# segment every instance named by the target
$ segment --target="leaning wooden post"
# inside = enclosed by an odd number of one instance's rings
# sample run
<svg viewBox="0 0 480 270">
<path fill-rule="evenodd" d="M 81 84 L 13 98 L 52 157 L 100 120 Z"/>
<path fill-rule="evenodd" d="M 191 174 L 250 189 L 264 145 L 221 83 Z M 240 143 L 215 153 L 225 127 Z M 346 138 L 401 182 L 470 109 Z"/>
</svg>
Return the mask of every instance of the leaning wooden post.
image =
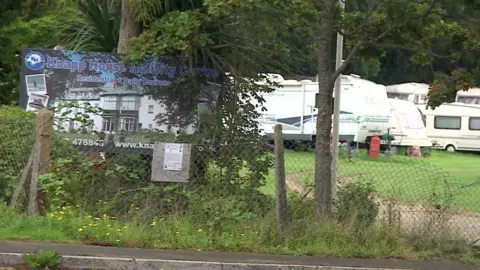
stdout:
<svg viewBox="0 0 480 270">
<path fill-rule="evenodd" d="M 36 144 L 34 144 L 34 146 L 29 157 L 26 165 L 23 170 L 20 180 L 15 189 L 13 195 L 11 199 L 10 206 L 11 208 L 15 208 L 17 204 L 19 198 L 26 185 L 28 177 L 30 174 L 32 166 L 32 164 L 36 154 Z"/>
<path fill-rule="evenodd" d="M 287 199 L 286 180 L 284 158 L 284 146 L 282 130 L 282 125 L 276 125 L 274 131 L 274 142 L 275 164 L 276 193 L 276 214 L 278 226 L 279 230 L 283 232 L 287 225 L 288 214 L 287 211 Z"/>
<path fill-rule="evenodd" d="M 34 215 L 39 213 L 39 204 L 45 201 L 40 202 L 39 197 L 43 198 L 44 196 L 40 194 L 38 180 L 39 176 L 47 171 L 50 159 L 53 129 L 53 112 L 46 109 L 41 109 L 36 116 L 36 130 L 35 153 L 33 156 L 31 172 L 31 178 L 29 194 L 28 210 L 28 214 Z"/>
</svg>

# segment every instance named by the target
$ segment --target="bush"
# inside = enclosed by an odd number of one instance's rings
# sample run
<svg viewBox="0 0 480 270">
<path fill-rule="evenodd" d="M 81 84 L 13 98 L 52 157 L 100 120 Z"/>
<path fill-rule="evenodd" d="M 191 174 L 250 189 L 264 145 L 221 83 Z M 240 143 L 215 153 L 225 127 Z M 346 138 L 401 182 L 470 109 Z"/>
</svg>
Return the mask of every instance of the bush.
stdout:
<svg viewBox="0 0 480 270">
<path fill-rule="evenodd" d="M 57 269 L 57 268 L 61 263 L 61 257 L 58 253 L 54 251 L 44 250 L 40 250 L 39 252 L 26 254 L 25 253 L 24 257 L 28 265 L 31 269 Z"/>
<path fill-rule="evenodd" d="M 12 195 L 15 184 L 18 182 L 23 168 L 27 162 L 29 156 L 35 139 L 35 125 L 34 114 L 23 110 L 17 107 L 0 106 L 0 192 L 0 201 L 8 201 Z"/>
<path fill-rule="evenodd" d="M 349 223 L 354 227 L 359 229 L 371 226 L 374 222 L 379 212 L 379 206 L 374 199 L 374 194 L 375 190 L 373 185 L 369 182 L 358 181 L 356 182 L 349 183 L 337 192 L 337 197 L 335 201 L 335 218 L 342 223 Z"/>
</svg>

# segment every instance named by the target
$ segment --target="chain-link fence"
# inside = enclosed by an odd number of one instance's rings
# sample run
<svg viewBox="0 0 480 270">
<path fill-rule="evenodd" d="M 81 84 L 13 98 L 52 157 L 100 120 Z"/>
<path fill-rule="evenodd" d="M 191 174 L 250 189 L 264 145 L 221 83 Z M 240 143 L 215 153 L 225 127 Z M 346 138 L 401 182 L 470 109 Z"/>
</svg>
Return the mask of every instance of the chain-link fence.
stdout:
<svg viewBox="0 0 480 270">
<path fill-rule="evenodd" d="M 12 197 L 15 186 L 21 177 L 25 166 L 28 162 L 35 140 L 35 120 L 25 120 L 12 122 L 2 121 L 0 123 L 0 199 L 5 200 Z"/>
<path fill-rule="evenodd" d="M 273 146 L 266 141 L 231 143 L 216 142 L 200 143 L 188 136 L 154 132 L 121 133 L 113 135 L 85 134 L 74 134 L 55 131 L 51 137 L 49 166 L 38 176 L 41 192 L 39 198 L 45 208 L 54 207 L 77 206 L 93 216 L 99 217 L 107 215 L 122 220 L 144 222 L 175 215 L 187 215 L 199 227 L 206 226 L 212 230 L 245 219 L 250 220 L 271 215 L 275 212 L 275 172 Z M 480 204 L 477 199 L 480 190 L 475 183 L 465 185 L 465 181 L 449 173 L 442 165 L 454 161 L 457 155 L 433 152 L 431 157 L 413 157 L 380 155 L 376 158 L 369 157 L 367 150 L 351 149 L 340 147 L 336 198 L 333 209 L 335 218 L 343 220 L 357 218 L 405 230 L 438 231 L 447 230 L 471 241 L 480 239 Z M 289 195 L 288 202 L 291 226 L 304 215 L 314 216 L 315 184 L 315 152 L 312 148 L 286 143 L 284 158 L 285 162 L 285 180 Z M 35 136 L 35 122 L 0 122 L 2 135 L 0 154 L 0 195 L 4 201 L 9 201 L 34 148 Z M 187 158 L 169 157 L 165 145 L 158 146 L 156 142 L 181 143 L 192 145 Z M 172 162 L 169 166 L 178 166 L 183 168 L 171 169 L 163 168 L 163 176 L 155 168 L 159 156 L 166 167 L 168 158 Z"/>
<path fill-rule="evenodd" d="M 377 220 L 409 230 L 418 230 L 432 232 L 446 231 L 457 234 L 472 241 L 480 239 L 480 230 L 478 226 L 480 222 L 480 204 L 477 200 L 480 182 L 476 180 L 469 183 L 464 183 L 469 180 L 459 179 L 450 173 L 448 169 L 443 169 L 442 165 L 450 163 L 449 168 L 456 172 L 462 168 L 455 168 L 456 160 L 460 155 L 438 152 L 433 152 L 433 157 L 416 157 L 381 155 L 376 158 L 370 158 L 367 150 L 350 149 L 344 145 L 339 148 L 339 163 L 337 179 L 337 187 L 340 192 L 347 186 L 356 183 L 366 183 L 371 184 L 374 191 L 374 200 L 378 206 Z M 287 170 L 286 181 L 289 188 L 298 192 L 305 197 L 313 197 L 314 189 L 314 150 L 308 151 L 296 151 L 298 144 L 287 146 L 292 150 L 287 152 L 285 156 Z M 480 178 L 480 172 L 470 171 L 459 174 L 467 179 Z M 357 207 L 366 207 L 360 203 Z M 478 158 L 471 155 L 472 159 Z"/>
</svg>

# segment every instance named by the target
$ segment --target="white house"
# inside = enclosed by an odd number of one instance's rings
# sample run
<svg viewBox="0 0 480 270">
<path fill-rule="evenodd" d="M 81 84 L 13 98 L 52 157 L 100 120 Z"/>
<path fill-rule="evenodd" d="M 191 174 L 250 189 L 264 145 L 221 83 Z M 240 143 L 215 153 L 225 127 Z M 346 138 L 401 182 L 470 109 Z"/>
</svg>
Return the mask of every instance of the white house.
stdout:
<svg viewBox="0 0 480 270">
<path fill-rule="evenodd" d="M 117 131 L 136 131 L 142 129 L 156 129 L 168 132 L 172 131 L 174 132 L 179 129 L 168 125 L 158 125 L 154 118 L 160 113 L 166 112 L 164 105 L 159 102 L 154 100 L 151 96 L 143 95 L 141 87 L 129 88 L 118 87 L 115 83 L 111 87 L 94 87 L 68 88 L 63 97 L 56 98 L 53 105 L 57 108 L 61 105 L 71 101 L 73 106 L 66 107 L 56 112 L 56 129 L 67 131 L 79 130 L 84 127 L 91 131 L 114 133 Z M 86 114 L 93 124 L 86 126 L 74 118 L 77 116 L 86 117 Z M 102 108 L 102 113 L 87 113 L 86 108 L 88 107 L 87 103 L 94 108 Z M 194 127 L 187 127 L 186 132 L 194 132 Z"/>
</svg>

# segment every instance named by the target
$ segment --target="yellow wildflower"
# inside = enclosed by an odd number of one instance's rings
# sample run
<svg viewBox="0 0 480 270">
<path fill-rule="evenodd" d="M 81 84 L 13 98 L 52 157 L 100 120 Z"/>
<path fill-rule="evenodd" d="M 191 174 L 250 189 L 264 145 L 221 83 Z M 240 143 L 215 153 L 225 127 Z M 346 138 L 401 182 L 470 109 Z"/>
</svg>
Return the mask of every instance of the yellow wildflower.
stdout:
<svg viewBox="0 0 480 270">
<path fill-rule="evenodd" d="M 57 220 L 62 220 L 62 217 L 58 217 Z"/>
<path fill-rule="evenodd" d="M 64 206 L 63 205 L 62 210 L 66 210 L 66 207 Z"/>
<path fill-rule="evenodd" d="M 120 232 L 122 230 L 119 228 L 118 227 L 117 232 Z"/>
<path fill-rule="evenodd" d="M 83 231 L 83 228 L 79 228 L 78 231 L 81 232 Z"/>
<path fill-rule="evenodd" d="M 105 234 L 108 236 L 111 234 L 108 232 Z"/>
<path fill-rule="evenodd" d="M 202 229 L 198 229 L 198 232 L 203 232 L 203 230 Z"/>
<path fill-rule="evenodd" d="M 126 225 L 125 224 L 124 229 L 127 229 L 128 227 L 128 225 Z"/>
<path fill-rule="evenodd" d="M 151 225 L 151 226 L 155 226 L 157 224 L 156 221 L 153 221 Z"/>
<path fill-rule="evenodd" d="M 60 211 L 59 214 L 64 215 L 64 211 Z"/>
</svg>

